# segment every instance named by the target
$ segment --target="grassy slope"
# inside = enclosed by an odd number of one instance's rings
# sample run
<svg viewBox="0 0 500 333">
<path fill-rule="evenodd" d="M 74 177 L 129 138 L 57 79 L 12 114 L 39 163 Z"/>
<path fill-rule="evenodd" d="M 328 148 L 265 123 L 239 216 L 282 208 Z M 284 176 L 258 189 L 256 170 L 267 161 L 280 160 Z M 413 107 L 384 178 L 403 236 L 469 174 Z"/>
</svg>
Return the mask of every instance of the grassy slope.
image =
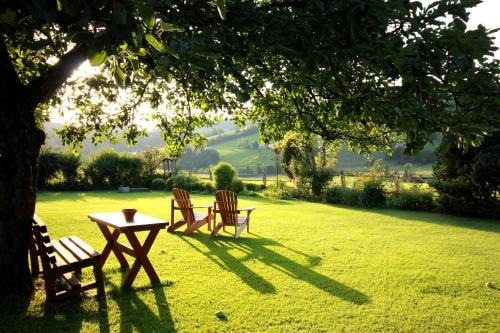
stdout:
<svg viewBox="0 0 500 333">
<path fill-rule="evenodd" d="M 247 139 L 250 142 L 259 141 L 259 136 L 256 132 L 243 137 L 213 145 L 208 146 L 208 148 L 217 150 L 219 152 L 221 161 L 228 162 L 238 168 L 243 168 L 247 166 L 256 166 L 258 162 L 263 166 L 270 165 L 274 165 L 274 154 L 272 150 L 268 149 L 260 149 L 256 150 L 250 149 L 243 149 L 238 147 L 238 143 Z"/>
<path fill-rule="evenodd" d="M 104 332 L 167 332 L 171 331 L 190 332 L 298 332 L 377 331 L 408 332 L 451 331 L 492 332 L 500 328 L 500 290 L 484 287 L 488 280 L 500 286 L 500 224 L 496 221 L 474 220 L 429 213 L 420 213 L 385 210 L 355 210 L 321 204 L 242 197 L 241 205 L 257 205 L 252 225 L 252 234 L 243 233 L 243 238 L 236 240 L 224 235 L 211 240 L 205 228 L 191 237 L 161 231 L 149 256 L 163 284 L 152 289 L 142 269 L 131 292 L 118 289 L 122 278 L 116 258 L 108 259 L 104 268 L 107 295 L 99 302 L 93 298 L 72 301 L 55 310 L 43 306 L 44 293 L 38 290 L 28 310 L 17 306 L 1 304 L 0 325 L 14 331 L 37 332 L 94 332 L 100 330 Z M 86 219 L 88 212 L 115 211 L 124 207 L 137 207 L 141 212 L 162 218 L 169 217 L 169 194 L 161 193 L 122 194 L 95 192 L 94 193 L 40 194 L 37 212 L 46 222 L 53 238 L 75 233 L 99 251 L 106 244 L 97 227 Z M 213 197 L 195 195 L 194 204 L 211 203 Z M 228 321 L 218 320 L 214 314 L 220 309 L 227 315 Z"/>
<path fill-rule="evenodd" d="M 208 148 L 217 150 L 220 155 L 221 161 L 229 162 L 238 168 L 243 168 L 247 166 L 255 166 L 258 162 L 263 166 L 270 165 L 274 165 L 274 154 L 272 150 L 266 149 L 255 150 L 238 148 L 238 142 L 246 140 L 250 142 L 259 141 L 259 137 L 257 133 L 253 133 L 244 137 L 238 138 L 210 146 Z M 342 150 L 338 157 L 338 162 L 336 166 L 336 170 L 363 171 L 368 171 L 367 160 L 364 156 L 355 153 Z M 430 175 L 432 172 L 432 165 L 414 165 L 414 170 L 420 174 Z M 404 171 L 404 165 L 396 164 L 386 161 L 391 171 Z M 383 153 L 375 153 L 375 158 L 383 158 Z"/>
</svg>

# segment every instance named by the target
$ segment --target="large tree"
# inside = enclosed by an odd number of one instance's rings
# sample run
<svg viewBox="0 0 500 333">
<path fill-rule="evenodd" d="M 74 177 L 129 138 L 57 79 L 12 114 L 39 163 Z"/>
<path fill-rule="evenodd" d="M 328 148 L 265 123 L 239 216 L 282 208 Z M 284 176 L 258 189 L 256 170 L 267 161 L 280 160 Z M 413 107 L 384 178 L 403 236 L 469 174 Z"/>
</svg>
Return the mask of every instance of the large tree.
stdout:
<svg viewBox="0 0 500 333">
<path fill-rule="evenodd" d="M 27 256 L 31 217 L 35 209 L 37 160 L 45 135 L 37 126 L 37 118 L 42 119 L 49 106 L 59 106 L 63 112 L 77 110 L 75 122 L 61 131 L 65 143 L 76 143 L 92 132 L 96 141 L 115 138 L 117 131 L 130 143 L 143 132 L 138 121 L 141 104 L 150 104 L 154 109 L 152 116 L 162 129 L 167 146 L 176 154 L 182 144 L 203 139 L 194 133 L 196 126 L 212 122 L 221 111 L 239 121 L 248 118 L 258 121 L 266 139 L 278 139 L 289 130 L 315 133 L 327 140 L 343 139 L 366 149 L 389 144 L 391 135 L 404 135 L 410 150 L 418 150 L 432 132 L 451 132 L 464 144 L 478 144 L 485 135 L 498 130 L 498 61 L 488 60 L 494 49 L 488 31 L 483 27 L 470 31 L 466 29 L 467 9 L 480 1 L 439 1 L 426 8 L 419 3 L 406 0 L 340 0 L 336 1 L 266 0 L 243 1 L 205 0 L 170 1 L 96 0 L 5 0 L 0 3 L 0 207 L 0 292 L 30 290 Z M 87 78 L 71 79 L 72 72 L 87 60 L 100 70 Z"/>
</svg>

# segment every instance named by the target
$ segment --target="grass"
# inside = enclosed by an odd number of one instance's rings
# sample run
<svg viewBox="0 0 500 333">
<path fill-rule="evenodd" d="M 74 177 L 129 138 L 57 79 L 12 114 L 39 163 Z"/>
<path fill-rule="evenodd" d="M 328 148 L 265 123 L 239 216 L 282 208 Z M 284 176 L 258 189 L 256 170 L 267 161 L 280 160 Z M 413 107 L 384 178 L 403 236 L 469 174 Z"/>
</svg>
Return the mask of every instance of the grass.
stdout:
<svg viewBox="0 0 500 333">
<path fill-rule="evenodd" d="M 226 234 L 211 240 L 206 228 L 189 237 L 161 231 L 149 256 L 161 280 L 161 285 L 151 286 L 145 273 L 141 271 L 130 292 L 119 288 L 123 275 L 114 256 L 105 263 L 106 297 L 99 300 L 92 298 L 74 299 L 55 308 L 44 306 L 44 292 L 38 289 L 30 305 L 17 303 L 1 304 L 0 325 L 12 331 L 29 332 L 119 332 L 350 332 L 494 332 L 500 327 L 500 262 L 500 222 L 461 218 L 447 215 L 389 210 L 372 210 L 350 209 L 317 203 L 273 200 L 256 197 L 240 197 L 241 205 L 256 205 L 250 234 L 244 233 L 242 238 L 235 240 Z M 97 227 L 86 218 L 88 212 L 115 211 L 125 207 L 137 207 L 140 212 L 165 219 L 169 216 L 170 194 L 157 192 L 126 194 L 92 192 L 88 193 L 43 193 L 39 195 L 37 212 L 46 223 L 53 238 L 75 233 L 99 251 L 106 244 Z M 210 203 L 214 199 L 210 196 L 194 195 L 194 204 Z M 219 320 L 214 314 L 220 309 L 227 317 Z"/>
</svg>

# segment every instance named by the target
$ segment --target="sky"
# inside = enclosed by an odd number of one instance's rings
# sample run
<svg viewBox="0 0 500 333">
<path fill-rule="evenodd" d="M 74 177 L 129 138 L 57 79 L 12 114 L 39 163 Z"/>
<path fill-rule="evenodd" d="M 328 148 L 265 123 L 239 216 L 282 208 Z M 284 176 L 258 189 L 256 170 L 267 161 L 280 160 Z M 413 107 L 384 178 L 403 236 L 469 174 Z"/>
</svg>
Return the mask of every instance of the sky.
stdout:
<svg viewBox="0 0 500 333">
<path fill-rule="evenodd" d="M 488 29 L 500 28 L 500 0 L 483 0 L 483 2 L 478 5 L 470 10 L 469 22 L 467 22 L 468 29 L 474 29 L 480 24 L 484 25 Z M 500 31 L 494 34 L 496 40 L 494 41 L 496 46 L 500 49 Z M 426 6 L 434 2 L 436 0 L 419 0 Z M 499 51 L 496 51 L 496 58 L 499 58 L 500 54 Z"/>
<path fill-rule="evenodd" d="M 500 28 L 500 0 L 484 0 L 482 3 L 475 7 L 470 12 L 469 21 L 467 25 L 469 29 L 475 29 L 480 24 L 484 25 L 488 29 Z M 82 76 L 90 75 L 97 70 L 92 68 L 87 61 L 78 69 L 75 75 Z M 71 113 L 67 112 L 65 117 L 62 117 L 55 112 L 51 112 L 51 121 L 63 123 L 69 120 L 68 116 L 71 116 Z M 495 37 L 494 44 L 500 49 L 500 30 L 493 35 Z M 434 2 L 436 0 L 419 0 L 426 6 Z M 495 58 L 500 58 L 500 50 L 496 50 L 495 54 Z"/>
</svg>

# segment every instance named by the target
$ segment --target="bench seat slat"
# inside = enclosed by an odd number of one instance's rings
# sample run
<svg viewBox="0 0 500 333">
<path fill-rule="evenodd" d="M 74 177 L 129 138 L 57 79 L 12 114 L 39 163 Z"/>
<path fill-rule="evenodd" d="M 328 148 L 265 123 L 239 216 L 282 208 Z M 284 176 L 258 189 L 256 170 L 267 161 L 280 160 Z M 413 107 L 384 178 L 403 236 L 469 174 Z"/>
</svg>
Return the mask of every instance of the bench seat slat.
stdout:
<svg viewBox="0 0 500 333">
<path fill-rule="evenodd" d="M 59 241 L 67 250 L 71 252 L 72 255 L 76 257 L 79 261 L 85 260 L 90 258 L 90 256 L 81 249 L 75 244 L 68 239 L 70 238 L 65 237 L 60 239 L 59 240 Z"/>
<path fill-rule="evenodd" d="M 100 254 L 78 237 L 76 236 L 69 236 L 68 238 L 77 246 L 83 251 L 92 257 L 99 256 Z"/>
<path fill-rule="evenodd" d="M 74 264 L 72 263 L 78 262 L 78 259 L 69 251 L 62 245 L 57 241 L 51 241 L 52 244 L 59 257 L 65 262 L 69 264 Z"/>
</svg>

